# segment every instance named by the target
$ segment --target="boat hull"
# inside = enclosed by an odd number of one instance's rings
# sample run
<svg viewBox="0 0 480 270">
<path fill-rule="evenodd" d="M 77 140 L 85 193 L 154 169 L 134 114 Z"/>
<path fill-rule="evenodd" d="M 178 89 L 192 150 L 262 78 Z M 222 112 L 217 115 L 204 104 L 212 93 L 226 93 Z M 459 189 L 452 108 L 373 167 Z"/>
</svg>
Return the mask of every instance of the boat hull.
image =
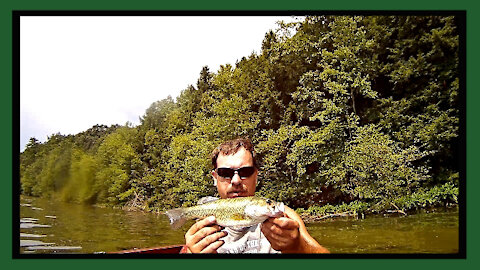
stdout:
<svg viewBox="0 0 480 270">
<path fill-rule="evenodd" d="M 177 254 L 181 253 L 182 249 L 183 247 L 184 249 L 184 245 L 174 245 L 170 246 L 158 247 L 150 248 L 134 249 L 118 251 L 116 252 L 112 252 L 112 254 Z"/>
</svg>

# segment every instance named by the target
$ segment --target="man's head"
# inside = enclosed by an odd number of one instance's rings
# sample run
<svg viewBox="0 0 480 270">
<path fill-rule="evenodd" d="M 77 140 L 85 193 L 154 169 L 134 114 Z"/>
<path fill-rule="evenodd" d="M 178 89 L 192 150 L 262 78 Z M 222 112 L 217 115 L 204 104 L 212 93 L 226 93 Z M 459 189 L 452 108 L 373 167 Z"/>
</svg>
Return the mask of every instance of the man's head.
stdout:
<svg viewBox="0 0 480 270">
<path fill-rule="evenodd" d="M 212 171 L 212 175 L 219 194 L 221 198 L 227 198 L 251 196 L 254 196 L 257 181 L 258 171 L 258 166 L 256 162 L 254 148 L 249 139 L 238 138 L 221 144 L 212 152 L 212 163 L 214 170 Z"/>
</svg>

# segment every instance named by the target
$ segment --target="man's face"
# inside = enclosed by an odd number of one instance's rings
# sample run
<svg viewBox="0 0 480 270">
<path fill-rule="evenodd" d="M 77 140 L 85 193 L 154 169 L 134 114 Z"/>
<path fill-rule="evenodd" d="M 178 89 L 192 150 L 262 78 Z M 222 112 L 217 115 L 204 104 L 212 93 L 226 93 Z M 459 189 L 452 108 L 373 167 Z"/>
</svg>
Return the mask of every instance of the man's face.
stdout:
<svg viewBox="0 0 480 270">
<path fill-rule="evenodd" d="M 228 198 L 252 196 L 254 195 L 256 186 L 258 172 L 255 168 L 255 172 L 250 176 L 244 179 L 241 179 L 237 172 L 231 179 L 221 178 L 214 170 L 212 173 L 219 194 L 222 199 Z M 227 155 L 219 154 L 217 160 L 217 168 L 225 168 L 238 169 L 244 167 L 250 167 L 254 166 L 252 154 L 243 147 L 241 147 L 234 155 Z"/>
</svg>

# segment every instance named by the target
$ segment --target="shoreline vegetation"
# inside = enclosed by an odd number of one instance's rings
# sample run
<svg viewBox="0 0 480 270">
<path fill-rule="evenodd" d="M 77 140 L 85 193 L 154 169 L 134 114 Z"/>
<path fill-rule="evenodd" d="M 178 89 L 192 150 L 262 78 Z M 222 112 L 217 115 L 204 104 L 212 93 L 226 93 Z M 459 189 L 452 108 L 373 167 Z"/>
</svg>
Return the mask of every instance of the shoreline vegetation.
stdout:
<svg viewBox="0 0 480 270">
<path fill-rule="evenodd" d="M 458 189 L 451 185 L 447 184 L 441 187 L 436 187 L 429 190 L 420 192 L 398 199 L 391 203 L 391 209 L 386 208 L 380 209 L 375 205 L 359 201 L 354 201 L 348 204 L 344 203 L 337 205 L 312 206 L 306 209 L 300 208 L 295 210 L 302 218 L 304 222 L 309 223 L 332 218 L 343 217 L 363 218 L 368 215 L 398 216 L 399 215 L 405 216 L 417 213 L 422 210 L 433 211 L 440 208 L 447 209 L 458 207 Z"/>
<path fill-rule="evenodd" d="M 448 183 L 441 187 L 435 187 L 426 191 L 421 191 L 411 195 L 400 198 L 391 203 L 392 209 L 376 209 L 376 206 L 369 203 L 358 201 L 353 201 L 349 203 L 343 203 L 336 205 L 325 204 L 321 206 L 313 205 L 306 209 L 302 208 L 295 209 L 305 223 L 310 223 L 333 218 L 364 218 L 368 215 L 375 215 L 392 216 L 401 215 L 405 216 L 417 213 L 422 210 L 431 211 L 435 211 L 435 209 L 445 209 L 458 208 L 458 188 Z M 134 200 L 129 202 L 121 207 L 125 211 L 138 211 L 151 212 L 159 214 L 165 214 L 159 209 L 146 209 L 144 205 L 137 203 L 138 197 Z M 106 207 L 105 205 L 100 207 Z"/>
<path fill-rule="evenodd" d="M 459 187 L 464 180 L 460 175 L 464 139 L 459 136 L 460 113 L 464 88 L 460 80 L 459 53 L 459 18 L 452 16 L 308 16 L 297 22 L 284 23 L 265 34 L 261 51 L 240 59 L 233 65 L 222 65 L 218 71 L 212 73 L 207 66 L 201 69 L 197 84 L 186 87 L 175 100 L 170 97 L 153 103 L 140 118 L 140 125 L 96 125 L 86 131 L 73 135 L 52 134 L 45 143 L 31 138 L 24 151 L 20 153 L 20 191 L 23 195 L 41 197 L 53 196 L 68 202 L 140 209 L 157 212 L 178 207 L 195 205 L 200 197 L 216 196 L 210 173 L 211 167 L 209 155 L 220 142 L 238 137 L 249 137 L 255 145 L 260 167 L 257 195 L 287 204 L 308 219 L 375 214 L 407 214 L 418 209 L 458 204 Z"/>
<path fill-rule="evenodd" d="M 429 191 L 427 196 L 411 196 L 409 199 L 410 203 L 408 208 L 399 209 L 396 205 L 392 203 L 394 209 L 377 211 L 370 204 L 357 201 L 352 202 L 348 204 L 344 203 L 337 205 L 310 206 L 308 209 L 300 208 L 294 209 L 306 224 L 316 222 L 337 218 L 346 218 L 363 219 L 372 216 L 382 216 L 386 217 L 395 216 L 405 216 L 419 213 L 423 211 L 430 212 L 435 212 L 439 210 L 447 210 L 460 207 L 457 200 L 458 188 L 446 189 L 441 192 L 435 192 Z M 122 206 L 103 204 L 95 204 L 92 206 L 103 208 L 109 207 L 121 209 L 125 211 L 139 211 L 148 213 L 165 214 L 161 209 L 148 209 L 143 205 L 130 202 Z"/>
<path fill-rule="evenodd" d="M 336 205 L 327 204 L 322 206 L 314 205 L 306 209 L 302 208 L 295 209 L 305 223 L 310 223 L 333 218 L 365 218 L 365 216 L 373 215 L 394 216 L 400 215 L 405 216 L 417 213 L 422 210 L 431 211 L 435 211 L 435 209 L 449 209 L 458 207 L 458 189 L 450 184 L 446 184 L 441 187 L 435 187 L 427 191 L 422 191 L 399 199 L 391 203 L 392 209 L 376 209 L 375 205 L 359 201 L 355 201 L 348 203 L 343 203 Z M 139 211 L 154 212 L 163 214 L 163 211 L 157 210 L 147 210 L 143 205 L 132 203 L 128 203 L 121 208 L 128 211 Z"/>
</svg>

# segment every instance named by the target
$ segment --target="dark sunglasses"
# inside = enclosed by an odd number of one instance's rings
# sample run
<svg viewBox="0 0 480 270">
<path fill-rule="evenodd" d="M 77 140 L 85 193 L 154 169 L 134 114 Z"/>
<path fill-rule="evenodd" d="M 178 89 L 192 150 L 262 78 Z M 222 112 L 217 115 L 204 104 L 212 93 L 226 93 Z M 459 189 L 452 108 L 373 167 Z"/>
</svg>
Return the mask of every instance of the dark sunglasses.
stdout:
<svg viewBox="0 0 480 270">
<path fill-rule="evenodd" d="M 235 172 L 237 172 L 240 178 L 243 179 L 250 177 L 255 171 L 255 168 L 253 167 L 242 167 L 237 169 L 227 168 L 217 168 L 215 169 L 217 173 L 220 177 L 230 179 L 234 177 Z"/>
</svg>

